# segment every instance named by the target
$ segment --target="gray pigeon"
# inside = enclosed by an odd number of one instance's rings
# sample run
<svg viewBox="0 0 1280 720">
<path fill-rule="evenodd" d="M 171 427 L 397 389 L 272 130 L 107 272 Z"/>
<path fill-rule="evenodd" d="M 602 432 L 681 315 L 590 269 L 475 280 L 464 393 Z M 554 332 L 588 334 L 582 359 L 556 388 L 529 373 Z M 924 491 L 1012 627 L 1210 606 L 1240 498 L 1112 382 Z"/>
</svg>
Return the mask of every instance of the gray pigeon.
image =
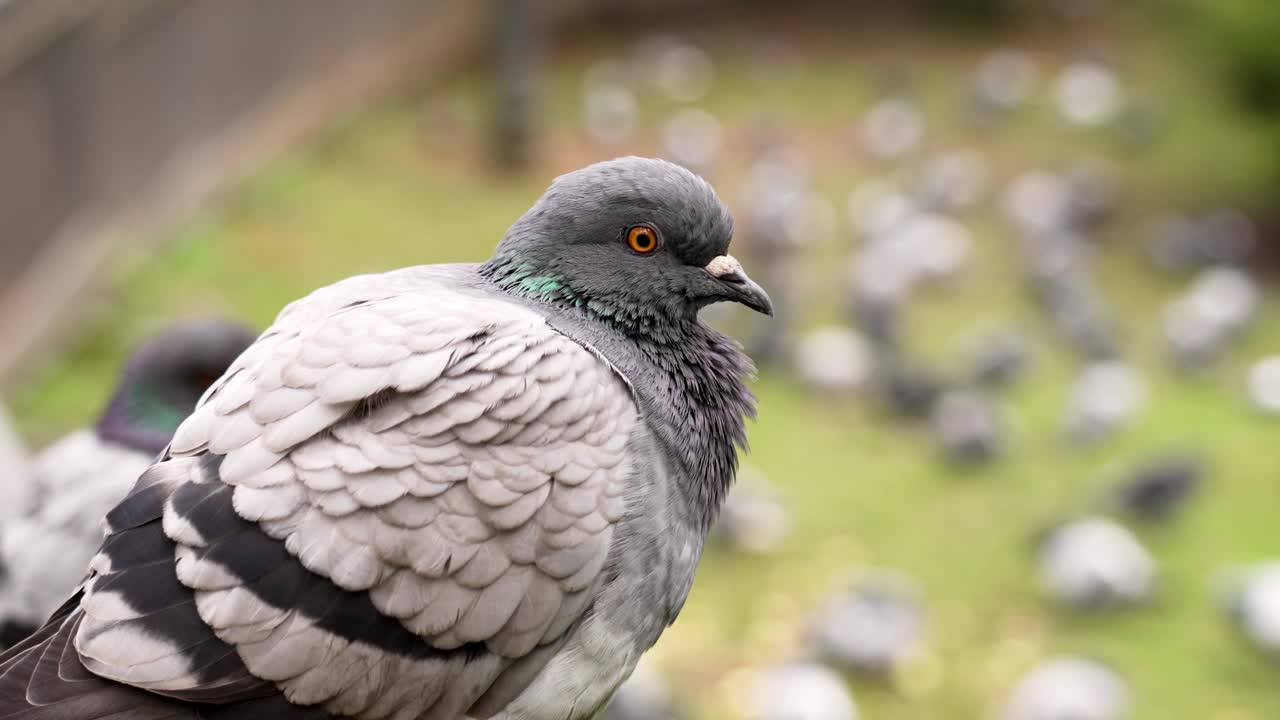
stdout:
<svg viewBox="0 0 1280 720">
<path fill-rule="evenodd" d="M 103 538 L 102 518 L 121 500 L 170 439 L 178 424 L 193 410 L 202 393 L 254 339 L 254 334 L 239 325 L 219 319 L 181 322 L 148 341 L 131 356 L 117 389 L 95 426 L 74 432 L 58 441 L 33 458 L 25 475 L 11 475 L 23 489 L 17 515 L 6 519 L 0 527 L 0 647 L 5 647 L 35 631 L 76 587 Z"/>
<path fill-rule="evenodd" d="M 733 220 L 708 183 L 678 165 L 628 157 L 594 165 L 558 178 L 483 264 L 421 266 L 347 279 L 296 302 L 234 363 L 177 431 L 169 448 L 107 519 L 109 534 L 83 586 L 35 636 L 0 656 L 0 717 L 66 720 L 88 718 L 438 718 L 444 720 L 582 720 L 595 717 L 684 604 L 707 533 L 732 480 L 754 400 L 743 383 L 753 368 L 735 344 L 697 319 L 703 305 L 729 300 L 769 314 L 771 300 L 728 253 Z"/>
</svg>

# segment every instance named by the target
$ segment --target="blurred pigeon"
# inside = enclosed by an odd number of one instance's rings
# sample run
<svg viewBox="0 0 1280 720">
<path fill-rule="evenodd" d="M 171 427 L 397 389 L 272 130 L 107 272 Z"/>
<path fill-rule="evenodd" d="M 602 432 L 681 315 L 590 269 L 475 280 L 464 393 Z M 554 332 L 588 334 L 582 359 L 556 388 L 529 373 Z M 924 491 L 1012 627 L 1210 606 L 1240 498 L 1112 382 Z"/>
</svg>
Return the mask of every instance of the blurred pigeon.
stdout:
<svg viewBox="0 0 1280 720">
<path fill-rule="evenodd" d="M 862 239 L 877 239 L 893 233 L 903 222 L 917 211 L 921 209 L 915 199 L 886 180 L 880 179 L 873 179 L 861 183 L 852 190 L 847 198 L 846 211 L 850 226 L 858 232 Z"/>
<path fill-rule="evenodd" d="M 981 199 L 986 190 L 988 171 L 985 159 L 978 152 L 961 150 L 940 154 L 930 159 L 926 164 L 915 189 L 915 194 L 926 208 L 941 212 L 956 212 L 973 206 Z"/>
<path fill-rule="evenodd" d="M 1133 534 L 1124 527 L 1104 518 L 1088 516 L 1069 522 L 1052 530 L 1040 546 L 1040 573 L 1041 583 L 1046 592 L 1059 603 L 1072 608 L 1086 610 L 1133 604 L 1146 600 L 1153 590 L 1156 568 L 1154 560 Z"/>
<path fill-rule="evenodd" d="M 981 338 L 974 354 L 970 376 L 973 382 L 980 388 L 995 389 L 1007 387 L 1016 382 L 1026 369 L 1029 353 L 1024 339 L 1011 333 L 1000 333 Z"/>
<path fill-rule="evenodd" d="M 1205 214 L 1200 223 L 1200 249 L 1207 262 L 1224 263 L 1239 263 L 1248 259 L 1257 244 L 1258 231 L 1252 219 L 1243 211 L 1233 208 L 1221 208 Z"/>
<path fill-rule="evenodd" d="M 1228 608 L 1232 617 L 1246 637 L 1259 651 L 1280 658 L 1280 563 L 1271 562 L 1249 569 L 1233 585 L 1228 601 Z"/>
<path fill-rule="evenodd" d="M 905 258 L 909 260 L 915 276 L 927 281 L 936 281 L 950 279 L 958 273 L 968 259 L 972 251 L 973 241 L 968 229 L 961 223 L 946 216 L 929 213 L 920 213 L 906 220 L 899 229 L 897 240 L 885 240 L 900 244 Z"/>
<path fill-rule="evenodd" d="M 1095 229 L 1111 217 L 1119 203 L 1120 192 L 1116 180 L 1110 171 L 1095 163 L 1078 163 L 1064 174 L 1068 192 L 1067 222 L 1070 229 L 1084 231 Z"/>
<path fill-rule="evenodd" d="M 1071 386 L 1066 413 L 1065 427 L 1069 436 L 1077 441 L 1090 442 L 1100 440 L 1131 421 L 1144 407 L 1146 400 L 1145 384 L 1136 370 L 1123 362 L 1107 361 L 1090 364 L 1081 371 Z"/>
<path fill-rule="evenodd" d="M 1065 67 L 1054 81 L 1053 96 L 1060 115 L 1071 125 L 1087 128 L 1103 125 L 1115 118 L 1123 105 L 1123 92 L 1116 76 L 1109 68 L 1094 62 L 1076 62 Z"/>
<path fill-rule="evenodd" d="M 1113 489 L 1112 497 L 1116 506 L 1129 513 L 1147 520 L 1165 520 L 1180 509 L 1203 481 L 1205 469 L 1203 461 L 1197 456 L 1183 451 L 1175 451 L 1160 455 L 1144 462 L 1134 469 L 1126 479 Z"/>
<path fill-rule="evenodd" d="M 816 329 L 803 337 L 796 348 L 794 361 L 797 373 L 801 380 L 815 389 L 825 393 L 843 394 L 861 389 L 872 375 L 874 359 L 868 344 L 858 332 L 846 328 L 833 326 Z"/>
<path fill-rule="evenodd" d="M 811 663 L 794 663 L 771 668 L 762 672 L 751 694 L 746 715 L 747 720 L 857 720 L 859 714 L 853 696 L 839 675 L 823 665 Z"/>
<path fill-rule="evenodd" d="M 1110 318 L 1093 286 L 1078 276 L 1065 278 L 1065 282 L 1053 283 L 1047 295 L 1049 308 L 1055 324 L 1082 359 L 1092 361 L 1109 361 L 1118 354 L 1118 341 Z"/>
<path fill-rule="evenodd" d="M 1250 398 L 1257 408 L 1269 414 L 1280 414 L 1280 355 L 1273 355 L 1264 358 L 1254 364 L 1249 371 L 1247 384 Z"/>
<path fill-rule="evenodd" d="M 1203 262 L 1200 247 L 1200 226 L 1192 219 L 1179 213 L 1166 213 L 1149 220 L 1146 227 L 1146 238 L 1144 245 L 1148 256 L 1160 268 L 1171 270 L 1191 268 Z"/>
<path fill-rule="evenodd" d="M 1126 683 L 1114 670 L 1095 660 L 1073 657 L 1058 657 L 1043 661 L 1024 676 L 1007 699 L 999 716 L 999 720 L 1121 720 L 1129 716 L 1132 704 L 1131 693 Z"/>
<path fill-rule="evenodd" d="M 592 64 L 585 73 L 582 84 L 582 124 L 592 141 L 603 146 L 619 145 L 629 138 L 637 125 L 638 103 L 630 71 L 626 64 L 616 59 L 604 59 Z"/>
<path fill-rule="evenodd" d="M 974 73 L 972 81 L 972 92 L 979 119 L 990 117 L 1012 110 L 1025 102 L 1033 91 L 1037 76 L 1037 70 L 1031 57 L 1024 52 L 1008 49 L 1000 49 L 992 52 L 981 59 Z"/>
<path fill-rule="evenodd" d="M 779 498 L 777 492 L 760 469 L 750 466 L 742 466 L 738 472 L 738 481 L 728 494 L 713 528 L 713 534 L 734 549 L 745 552 L 763 554 L 773 552 L 789 533 L 791 524 L 789 514 Z"/>
<path fill-rule="evenodd" d="M 678 720 L 681 716 L 676 710 L 670 691 L 652 664 L 642 658 L 630 678 L 621 685 L 600 720 Z"/>
<path fill-rule="evenodd" d="M 670 99 L 682 103 L 690 103 L 702 100 L 714 85 L 715 67 L 710 56 L 703 50 L 677 37 L 666 35 L 657 35 L 648 38 L 637 46 L 634 57 L 637 67 L 646 72 L 650 82 Z"/>
<path fill-rule="evenodd" d="M 885 573 L 861 580 L 850 589 L 834 596 L 815 619 L 813 631 L 819 653 L 829 663 L 842 670 L 879 675 L 890 673 L 911 655 L 921 650 L 925 641 L 925 617 L 906 579 L 897 575 Z"/>
<path fill-rule="evenodd" d="M 715 163 L 720 152 L 722 131 L 720 123 L 715 116 L 704 110 L 690 108 L 679 111 L 672 115 L 663 126 L 663 138 L 666 155 L 669 159 L 697 172 L 708 172 Z"/>
<path fill-rule="evenodd" d="M 732 218 L 706 182 L 674 163 L 625 157 L 563 175 L 511 229 L 485 264 L 428 265 L 348 279 L 291 304 L 213 387 L 126 499 L 107 516 L 108 536 L 82 589 L 33 637 L 0 657 L 0 706 L 34 720 L 121 716 L 140 718 L 510 717 L 582 720 L 595 717 L 684 604 L 707 532 L 731 483 L 753 400 L 743 384 L 751 365 L 731 341 L 698 321 L 701 306 L 731 300 L 768 313 L 771 301 L 728 253 Z"/>
<path fill-rule="evenodd" d="M 762 280 L 777 299 L 778 314 L 771 322 L 757 323 L 749 344 L 757 360 L 763 363 L 779 363 L 789 361 L 796 331 L 796 309 L 803 304 L 800 295 L 807 280 L 802 265 L 801 249 L 810 241 L 809 213 L 811 208 L 810 169 L 804 158 L 791 147 L 779 140 L 761 148 L 747 172 L 744 206 L 748 208 L 743 238 L 751 258 L 762 271 Z"/>
<path fill-rule="evenodd" d="M 198 399 L 254 339 L 254 335 L 239 324 L 218 320 L 180 322 L 145 343 L 130 357 L 111 400 L 95 425 L 63 437 L 36 456 L 29 467 L 27 478 L 20 515 L 8 518 L 0 529 L 0 626 L 2 635 L 26 637 L 72 593 L 103 538 L 102 518 L 120 501 L 168 442 L 177 426 L 195 407 Z"/>
<path fill-rule="evenodd" d="M 868 239 L 867 243 L 855 251 L 850 260 L 851 291 L 855 299 L 896 304 L 905 298 L 915 287 L 952 280 L 962 270 L 972 251 L 972 236 L 963 224 L 949 217 L 933 213 L 912 213 L 893 226 L 891 230 Z"/>
<path fill-rule="evenodd" d="M 1001 199 L 1002 210 L 1006 218 L 1016 229 L 1028 234 L 1038 234 L 1068 228 L 1070 221 L 1072 195 L 1069 181 L 1059 174 L 1043 170 L 1031 170 L 1018 175 L 1006 186 Z"/>
<path fill-rule="evenodd" d="M 1219 356 L 1226 346 L 1253 318 L 1260 300 L 1260 291 L 1250 276 L 1243 271 L 1232 267 L 1221 266 L 1205 270 L 1196 278 L 1188 289 L 1165 308 L 1163 319 L 1165 335 L 1177 365 L 1184 369 L 1197 369 L 1207 366 Z"/>
<path fill-rule="evenodd" d="M 901 97 L 890 97 L 876 103 L 864 116 L 860 130 L 863 145 L 871 156 L 880 159 L 894 159 L 910 153 L 917 149 L 923 141 L 925 133 L 925 119 L 919 107 L 911 100 Z"/>
<path fill-rule="evenodd" d="M 1177 213 L 1168 213 L 1157 217 L 1148 224 L 1146 245 L 1147 253 L 1158 266 L 1168 269 L 1184 269 L 1210 265 L 1238 265 L 1248 260 L 1256 247 L 1258 231 L 1254 222 L 1246 213 L 1234 208 L 1219 208 L 1198 217 Z"/>
<path fill-rule="evenodd" d="M 858 329 L 876 351 L 893 352 L 898 348 L 901 331 L 901 299 L 891 296 L 878 296 L 874 294 L 865 294 L 854 297 L 852 315 Z"/>
<path fill-rule="evenodd" d="M 637 122 L 637 103 L 633 90 L 621 85 L 604 85 L 588 88 L 583 96 L 583 124 L 590 138 L 599 145 L 612 146 L 620 144 L 627 140 L 634 130 Z"/>
<path fill-rule="evenodd" d="M 889 409 L 895 414 L 901 417 L 915 419 L 929 417 L 935 403 L 943 388 L 943 381 L 929 370 L 897 358 L 891 358 L 878 370 L 882 396 Z"/>
<path fill-rule="evenodd" d="M 1003 443 L 1002 430 L 996 410 L 982 393 L 971 390 L 949 390 L 940 395 L 931 412 L 931 423 L 934 436 L 947 459 L 959 463 L 974 463 L 992 459 L 1001 451 Z"/>
</svg>

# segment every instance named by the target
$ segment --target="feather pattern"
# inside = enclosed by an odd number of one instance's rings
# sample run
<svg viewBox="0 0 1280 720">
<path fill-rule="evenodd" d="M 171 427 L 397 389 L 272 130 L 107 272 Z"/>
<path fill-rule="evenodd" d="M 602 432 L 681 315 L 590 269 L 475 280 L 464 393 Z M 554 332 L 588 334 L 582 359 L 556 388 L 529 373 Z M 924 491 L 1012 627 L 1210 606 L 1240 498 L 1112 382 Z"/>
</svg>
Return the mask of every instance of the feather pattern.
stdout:
<svg viewBox="0 0 1280 720">
<path fill-rule="evenodd" d="M 510 304 L 451 292 L 434 284 L 385 296 L 385 283 L 349 282 L 343 302 L 334 302 L 331 290 L 318 292 L 315 305 L 296 303 L 239 359 L 177 432 L 166 456 L 108 518 L 110 531 L 69 629 L 75 655 L 95 676 L 191 703 L 246 703 L 278 692 L 291 702 L 351 717 L 459 718 L 519 660 L 564 640 L 588 608 L 613 544 L 613 529 L 624 513 L 632 437 L 643 430 L 630 389 L 600 358 L 550 328 L 540 316 Z M 447 317 L 423 310 L 443 303 L 452 308 Z"/>
<path fill-rule="evenodd" d="M 125 501 L 108 516 L 109 535 L 81 592 L 32 642 L 0 657 L 0 695 L 26 720 L 84 720 L 128 712 L 139 717 L 347 717 L 362 720 L 584 720 L 597 717 L 643 653 L 675 618 L 689 590 L 709 523 L 730 480 L 752 399 L 741 383 L 751 366 L 730 342 L 696 320 L 700 306 L 731 298 L 768 313 L 768 296 L 745 276 L 706 269 L 727 252 L 732 220 L 706 183 L 670 163 L 627 158 L 562 177 L 512 229 L 486 265 L 428 266 L 348 279 L 291 304 L 214 385 Z M 665 228 L 665 251 L 644 260 L 617 243 L 617 230 L 637 220 Z M 50 674 L 47 657 L 67 665 Z"/>
</svg>

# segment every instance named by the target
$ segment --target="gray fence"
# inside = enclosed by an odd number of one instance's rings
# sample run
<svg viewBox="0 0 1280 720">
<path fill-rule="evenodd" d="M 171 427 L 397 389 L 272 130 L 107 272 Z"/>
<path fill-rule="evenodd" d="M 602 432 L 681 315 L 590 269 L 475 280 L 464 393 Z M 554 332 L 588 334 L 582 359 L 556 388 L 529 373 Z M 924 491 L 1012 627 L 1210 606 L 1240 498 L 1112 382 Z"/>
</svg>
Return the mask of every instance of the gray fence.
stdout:
<svg viewBox="0 0 1280 720">
<path fill-rule="evenodd" d="M 209 194 L 333 117 L 399 85 L 471 60 L 488 38 L 490 3 L 397 0 L 0 0 L 0 339 L 0 378 L 38 338 L 49 336 L 117 239 L 151 237 L 203 201 Z"/>
</svg>

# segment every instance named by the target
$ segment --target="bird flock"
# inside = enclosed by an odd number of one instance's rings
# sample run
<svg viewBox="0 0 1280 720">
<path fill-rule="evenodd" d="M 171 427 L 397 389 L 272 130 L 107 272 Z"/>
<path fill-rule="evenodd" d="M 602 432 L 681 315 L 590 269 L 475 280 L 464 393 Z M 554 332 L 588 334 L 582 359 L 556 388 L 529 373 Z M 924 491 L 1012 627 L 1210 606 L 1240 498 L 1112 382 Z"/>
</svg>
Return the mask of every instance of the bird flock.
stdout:
<svg viewBox="0 0 1280 720">
<path fill-rule="evenodd" d="M 977 149 L 935 147 L 930 134 L 948 119 L 931 116 L 901 75 L 885 72 L 875 100 L 848 124 L 856 162 L 873 170 L 838 199 L 817 187 L 817 165 L 775 115 L 752 120 L 743 140 L 702 106 L 715 88 L 712 55 L 691 41 L 665 34 L 639 43 L 634 56 L 601 60 L 587 70 L 582 87 L 582 129 L 588 141 L 605 149 L 641 142 L 645 108 L 655 96 L 672 108 L 657 136 L 664 157 L 706 174 L 746 160 L 737 198 L 738 233 L 778 306 L 775 319 L 746 325 L 748 351 L 765 368 L 794 378 L 824 400 L 862 402 L 884 410 L 884 423 L 926 428 L 940 457 L 955 470 L 998 462 L 1020 438 L 1012 431 L 1006 397 L 1021 381 L 1035 376 L 1037 356 L 1049 351 L 1013 326 L 986 326 L 948 363 L 913 353 L 904 328 L 916 300 L 959 293 L 976 251 L 975 213 L 993 210 L 1015 247 L 1016 284 L 1069 353 L 1076 368 L 1061 408 L 1060 441 L 1071 447 L 1097 446 L 1144 419 L 1152 393 L 1100 284 L 1097 257 L 1109 224 L 1126 199 L 1116 172 L 1104 164 L 1081 160 L 1062 167 L 1032 167 L 1008 175 Z M 1195 448 L 1174 447 L 1127 460 L 1090 502 L 1064 510 L 1051 528 L 1029 528 L 1033 574 L 1047 602 L 1072 612 L 1103 613 L 1150 604 L 1159 594 L 1159 563 L 1134 530 L 1173 521 L 1204 484 L 1211 468 Z M 841 676 L 886 677 L 929 648 L 929 605 L 901 571 L 873 572 L 813 611 L 813 632 L 796 640 L 802 662 L 761 669 L 757 692 L 742 709 L 760 720 L 849 720 L 858 712 Z M 1256 321 L 1264 290 L 1250 268 L 1258 244 L 1255 222 L 1239 208 L 1221 207 L 1195 212 L 1171 211 L 1150 219 L 1139 242 L 1152 269 L 1187 281 L 1160 311 L 1160 352 L 1179 375 L 1193 378 L 1214 368 Z M 1050 73 L 1033 54 L 1015 49 L 996 49 L 978 59 L 954 117 L 993 138 L 1039 96 L 1045 98 L 1064 134 L 1102 138 L 1138 155 L 1160 142 L 1168 120 L 1160 104 L 1129 87 L 1114 66 L 1094 53 L 1083 54 Z M 1093 657 L 1050 657 L 1032 669 L 1007 694 L 997 716 L 1002 720 L 1119 720 L 1136 705 L 1121 669 Z M 793 524 L 782 493 L 750 466 L 724 506 L 716 540 L 747 555 L 775 552 Z M 1258 648 L 1279 655 L 1280 575 L 1271 567 L 1236 572 L 1224 592 L 1223 611 Z M 831 256 L 813 238 L 846 237 L 840 319 L 815 327 L 806 313 L 813 255 Z M 1262 357 L 1239 382 L 1258 411 L 1280 415 L 1280 357 Z M 672 718 L 671 692 L 654 693 L 651 675 L 634 697 L 624 685 L 610 719 Z M 744 326 L 711 311 L 710 319 L 741 330 Z M 662 697 L 646 714 L 639 710 L 645 697 Z"/>
</svg>

